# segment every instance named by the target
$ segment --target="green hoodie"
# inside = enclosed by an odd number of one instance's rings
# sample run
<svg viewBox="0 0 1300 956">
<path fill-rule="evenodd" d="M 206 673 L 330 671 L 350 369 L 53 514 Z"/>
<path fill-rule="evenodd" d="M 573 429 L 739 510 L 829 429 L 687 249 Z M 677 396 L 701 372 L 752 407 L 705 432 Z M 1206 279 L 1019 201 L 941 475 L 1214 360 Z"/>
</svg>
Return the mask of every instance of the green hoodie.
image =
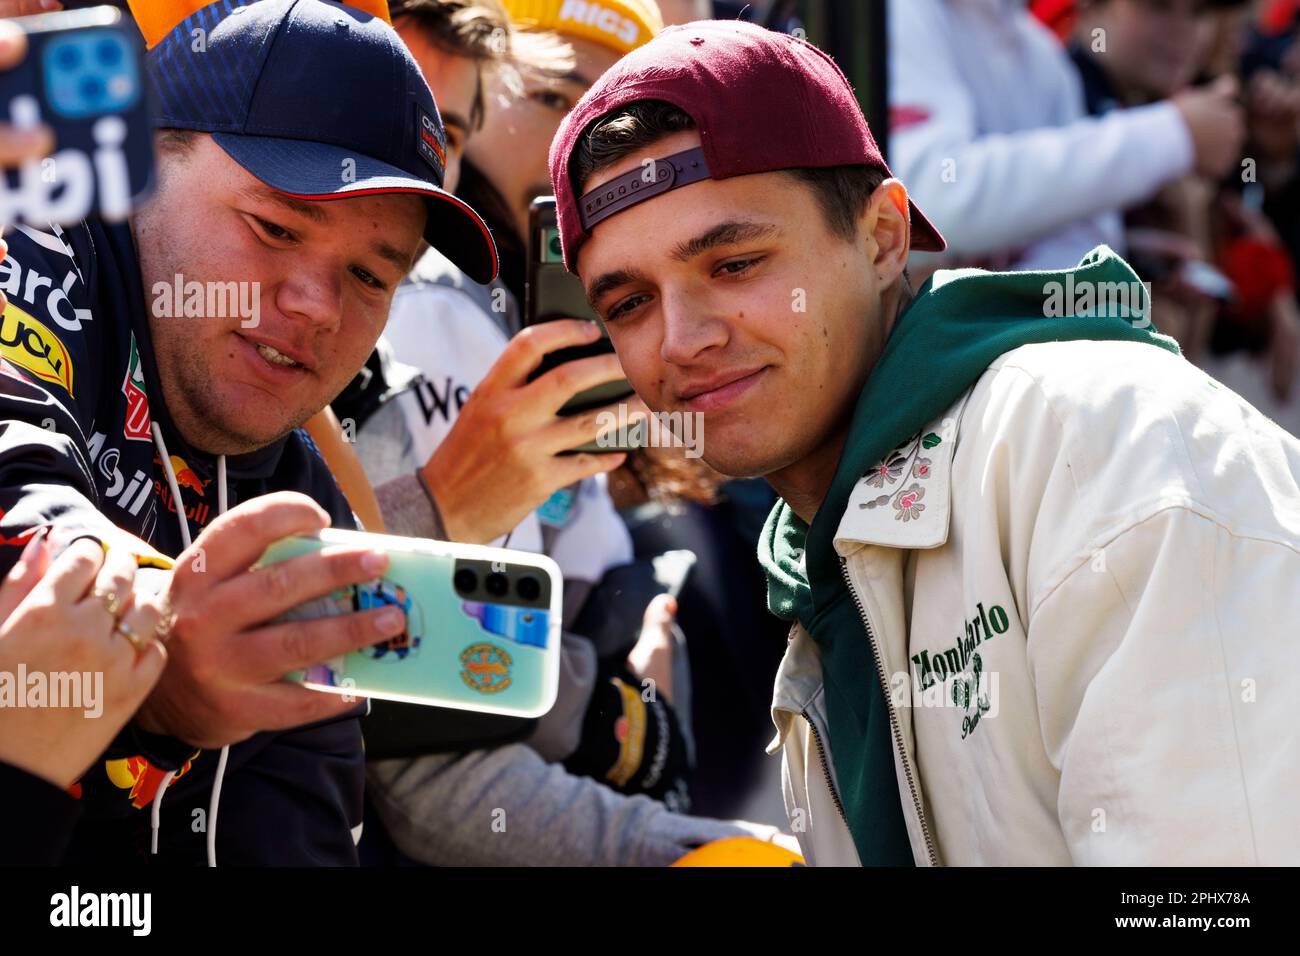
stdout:
<svg viewBox="0 0 1300 956">
<path fill-rule="evenodd" d="M 906 442 L 963 394 L 997 357 L 1024 344 L 1069 340 L 1124 340 L 1148 343 L 1179 353 L 1177 343 L 1150 327 L 1146 290 L 1113 303 L 1115 283 L 1140 283 L 1134 270 L 1104 245 L 1088 254 L 1078 268 L 1056 272 L 992 273 L 974 269 L 939 272 L 928 280 L 898 319 L 856 402 L 846 443 L 828 492 L 810 527 L 780 500 L 769 515 L 759 546 L 759 558 L 767 574 L 769 610 L 783 619 L 800 621 L 818 645 L 823 666 L 829 741 L 841 803 L 863 865 L 896 865 L 912 863 L 895 773 L 888 713 L 874 658 L 859 612 L 847 588 L 833 539 L 855 484 L 892 449 Z"/>
</svg>

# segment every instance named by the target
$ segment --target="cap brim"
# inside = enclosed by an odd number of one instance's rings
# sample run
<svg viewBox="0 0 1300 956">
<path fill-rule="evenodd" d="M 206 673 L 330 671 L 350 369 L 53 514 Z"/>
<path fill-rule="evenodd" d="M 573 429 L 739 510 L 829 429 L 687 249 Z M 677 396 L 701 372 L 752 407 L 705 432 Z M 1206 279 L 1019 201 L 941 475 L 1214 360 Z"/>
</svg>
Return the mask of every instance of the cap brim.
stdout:
<svg viewBox="0 0 1300 956">
<path fill-rule="evenodd" d="M 930 252 L 944 252 L 947 247 L 946 241 L 941 234 L 913 201 L 909 199 L 911 226 L 911 239 L 910 248 L 917 251 Z"/>
<path fill-rule="evenodd" d="M 217 132 L 211 137 L 236 163 L 271 188 L 292 197 L 313 201 L 325 201 L 388 193 L 415 193 L 426 197 L 427 218 L 424 239 L 476 282 L 486 284 L 498 275 L 498 253 L 486 222 L 463 200 L 394 166 L 344 148 L 301 140 L 254 136 Z"/>
</svg>

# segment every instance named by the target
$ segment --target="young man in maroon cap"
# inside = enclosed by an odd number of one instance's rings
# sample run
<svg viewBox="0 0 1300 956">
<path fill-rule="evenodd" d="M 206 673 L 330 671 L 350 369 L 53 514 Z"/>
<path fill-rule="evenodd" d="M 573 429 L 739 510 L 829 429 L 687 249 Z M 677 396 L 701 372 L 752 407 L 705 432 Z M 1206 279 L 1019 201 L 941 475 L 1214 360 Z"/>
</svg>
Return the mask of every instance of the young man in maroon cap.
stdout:
<svg viewBox="0 0 1300 956">
<path fill-rule="evenodd" d="M 911 249 L 942 249 L 943 241 L 886 168 L 844 75 L 814 46 L 743 23 L 703 22 L 667 30 L 608 72 L 571 112 L 551 148 L 566 264 L 582 278 L 637 392 L 655 412 L 701 416 L 704 459 L 727 475 L 765 475 L 781 496 L 760 542 L 772 611 L 795 622 L 772 702 L 790 822 L 813 864 L 1235 863 L 1300 861 L 1300 828 L 1291 794 L 1300 782 L 1300 741 L 1279 676 L 1300 665 L 1300 647 L 1275 627 L 1300 613 L 1300 444 L 1181 358 L 1174 342 L 1150 329 L 1147 291 L 1130 268 L 1103 245 L 1072 270 L 1033 273 L 939 272 L 913 296 L 904 269 Z"/>
</svg>

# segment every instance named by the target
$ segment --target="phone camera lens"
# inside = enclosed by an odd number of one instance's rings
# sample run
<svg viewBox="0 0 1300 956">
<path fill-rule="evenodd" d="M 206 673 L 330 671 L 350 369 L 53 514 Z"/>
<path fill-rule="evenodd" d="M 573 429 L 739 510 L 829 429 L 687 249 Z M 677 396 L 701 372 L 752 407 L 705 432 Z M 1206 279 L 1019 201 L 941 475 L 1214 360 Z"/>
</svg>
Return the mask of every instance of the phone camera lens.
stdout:
<svg viewBox="0 0 1300 956">
<path fill-rule="evenodd" d="M 100 100 L 104 95 L 105 91 L 105 87 L 100 77 L 88 76 L 81 81 L 80 88 L 83 97 L 88 101 L 92 102 Z"/>
<path fill-rule="evenodd" d="M 64 45 L 59 50 L 56 56 L 57 64 L 62 70 L 75 70 L 81 65 L 81 55 L 80 50 L 73 46 L 69 45 Z"/>
<path fill-rule="evenodd" d="M 109 66 L 116 66 L 121 62 L 122 56 L 122 50 L 116 43 L 111 40 L 106 39 L 97 44 L 95 51 L 97 59 L 102 65 Z"/>
<path fill-rule="evenodd" d="M 524 600 L 531 601 L 535 600 L 539 597 L 541 589 L 540 584 L 536 578 L 530 577 L 521 577 L 516 584 L 516 590 L 519 597 Z"/>
<path fill-rule="evenodd" d="M 488 593 L 495 597 L 502 597 L 508 592 L 509 584 L 508 578 L 504 574 L 497 572 L 492 572 L 485 580 L 485 587 Z"/>
<path fill-rule="evenodd" d="M 462 568 L 455 572 L 453 580 L 454 586 L 457 591 L 461 593 L 471 593 L 477 588 L 478 580 L 476 573 L 471 568 Z"/>
</svg>

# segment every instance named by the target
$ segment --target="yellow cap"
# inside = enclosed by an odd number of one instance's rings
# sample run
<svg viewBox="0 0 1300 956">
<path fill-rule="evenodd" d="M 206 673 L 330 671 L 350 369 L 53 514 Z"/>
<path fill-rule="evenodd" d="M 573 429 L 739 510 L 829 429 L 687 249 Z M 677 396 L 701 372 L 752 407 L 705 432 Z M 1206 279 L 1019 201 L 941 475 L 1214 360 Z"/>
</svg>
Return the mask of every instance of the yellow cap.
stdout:
<svg viewBox="0 0 1300 956">
<path fill-rule="evenodd" d="M 551 31 L 567 36 L 587 39 L 624 54 L 646 43 L 663 28 L 662 19 L 655 0 L 503 0 L 503 4 L 514 23 L 522 27 Z"/>
</svg>

